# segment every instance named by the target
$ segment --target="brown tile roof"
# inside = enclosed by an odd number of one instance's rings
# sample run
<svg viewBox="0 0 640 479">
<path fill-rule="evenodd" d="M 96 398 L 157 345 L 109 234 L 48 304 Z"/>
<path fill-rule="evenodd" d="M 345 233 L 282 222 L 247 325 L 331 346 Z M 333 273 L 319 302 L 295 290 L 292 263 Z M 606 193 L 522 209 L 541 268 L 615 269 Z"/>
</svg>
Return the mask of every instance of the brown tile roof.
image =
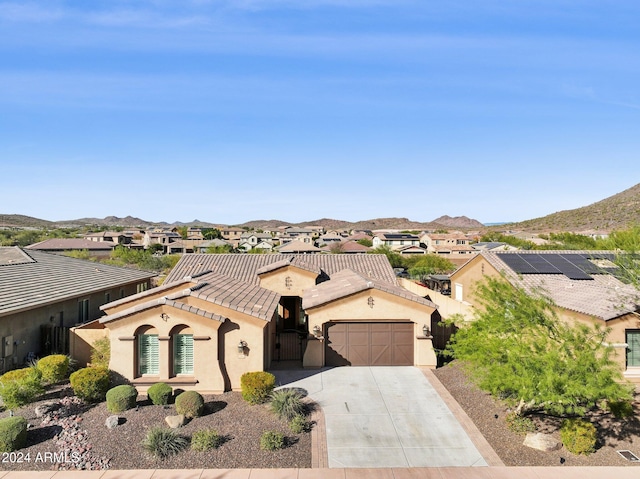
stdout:
<svg viewBox="0 0 640 479">
<path fill-rule="evenodd" d="M 392 285 L 388 283 L 376 281 L 368 279 L 349 269 L 345 269 L 332 275 L 330 280 L 319 284 L 315 287 L 304 291 L 302 303 L 303 308 L 307 309 L 319 306 L 341 298 L 349 296 L 370 289 L 375 289 L 436 309 L 436 305 L 430 301 L 415 294 L 399 286 Z"/>
<path fill-rule="evenodd" d="M 34 250 L 25 251 L 15 247 L 0 247 L 0 258 L 5 258 L 4 262 L 0 261 L 0 316 L 6 315 L 82 296 L 132 283 L 145 281 L 155 276 L 154 273 L 102 264 Z"/>
<path fill-rule="evenodd" d="M 200 299 L 262 319 L 270 322 L 280 299 L 280 295 L 276 292 L 217 273 L 210 273 L 198 278 L 198 288 L 193 288 L 191 295 Z"/>
<path fill-rule="evenodd" d="M 330 276 L 335 273 L 346 268 L 354 270 L 363 276 L 375 280 L 382 281 L 396 285 L 397 281 L 393 270 L 385 255 L 375 254 L 351 255 L 341 255 L 323 254 L 319 255 L 287 254 L 264 254 L 260 255 L 244 254 L 189 254 L 183 256 L 167 277 L 165 283 L 177 281 L 207 271 L 218 273 L 255 285 L 259 284 L 258 270 L 273 264 L 285 261 L 295 265 L 304 265 L 307 269 L 322 270 Z"/>
<path fill-rule="evenodd" d="M 259 275 L 266 273 L 285 267 L 290 266 L 294 266 L 301 269 L 309 271 L 316 274 L 320 274 L 321 270 L 319 267 L 312 265 L 302 260 L 296 260 L 294 263 L 290 258 L 282 260 L 264 266 L 260 268 L 255 273 Z"/>
<path fill-rule="evenodd" d="M 603 270 L 600 274 L 590 274 L 593 280 L 579 280 L 571 279 L 563 274 L 516 274 L 502 259 L 503 255 L 514 254 L 584 254 L 588 255 L 607 254 L 612 254 L 612 251 L 581 251 L 571 250 L 565 251 L 542 250 L 538 251 L 484 251 L 480 253 L 496 270 L 503 272 L 511 283 L 530 291 L 542 291 L 552 299 L 559 307 L 605 320 L 610 320 L 631 312 L 638 310 L 638 297 L 640 293 L 632 287 L 622 282 L 613 275 Z"/>
<path fill-rule="evenodd" d="M 50 251 L 86 250 L 101 251 L 109 251 L 114 249 L 117 245 L 117 243 L 106 241 L 101 241 L 101 242 L 75 238 L 52 238 L 25 247 L 25 249 L 33 250 Z"/>
<path fill-rule="evenodd" d="M 139 302 L 126 309 L 102 318 L 100 322 L 108 322 L 163 304 L 211 318 L 224 321 L 223 317 L 215 312 L 215 308 L 202 309 L 188 304 L 183 299 L 187 297 L 194 297 L 215 305 L 231 309 L 267 321 L 271 320 L 278 304 L 280 299 L 279 294 L 253 284 L 249 284 L 221 274 L 207 272 L 196 277 L 164 284 L 160 288 L 156 288 L 110 303 L 101 309 L 110 308 L 121 304 Z M 184 289 L 147 301 L 138 301 L 163 291 L 167 291 L 185 285 Z"/>
<path fill-rule="evenodd" d="M 308 252 L 312 253 L 322 251 L 311 243 L 305 243 L 301 241 L 297 240 L 293 240 L 277 248 L 280 253 L 289 253 Z"/>
<path fill-rule="evenodd" d="M 141 303 L 116 313 L 99 318 L 99 323 L 108 323 L 136 313 L 160 306 L 164 305 L 181 310 L 186 311 L 210 319 L 222 322 L 226 321 L 226 317 L 196 307 L 188 304 L 164 297 Z"/>
</svg>

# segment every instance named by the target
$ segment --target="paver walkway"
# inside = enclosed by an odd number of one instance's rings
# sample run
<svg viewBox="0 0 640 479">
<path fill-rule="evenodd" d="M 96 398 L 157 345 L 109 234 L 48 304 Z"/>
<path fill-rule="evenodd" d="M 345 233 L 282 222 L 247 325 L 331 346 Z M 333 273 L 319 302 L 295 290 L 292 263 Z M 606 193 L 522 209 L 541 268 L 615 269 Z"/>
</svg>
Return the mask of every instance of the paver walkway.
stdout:
<svg viewBox="0 0 640 479">
<path fill-rule="evenodd" d="M 322 407 L 325 421 L 328 464 L 329 468 L 380 468 L 468 466 L 487 466 L 486 462 L 469 437 L 420 369 L 413 367 L 343 367 L 320 371 L 302 379 L 296 377 L 297 372 L 274 371 L 279 385 L 304 389 L 312 399 Z"/>
</svg>

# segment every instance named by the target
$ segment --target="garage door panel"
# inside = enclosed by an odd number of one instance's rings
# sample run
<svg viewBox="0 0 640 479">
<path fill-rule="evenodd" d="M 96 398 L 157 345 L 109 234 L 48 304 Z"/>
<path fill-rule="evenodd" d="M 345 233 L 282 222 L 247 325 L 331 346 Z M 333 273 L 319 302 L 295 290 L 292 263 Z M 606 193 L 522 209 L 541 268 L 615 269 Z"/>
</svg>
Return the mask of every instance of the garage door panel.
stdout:
<svg viewBox="0 0 640 479">
<path fill-rule="evenodd" d="M 346 359 L 347 351 L 347 324 L 343 323 L 332 324 L 328 330 L 326 353 L 325 361 L 327 365 L 338 366 L 350 365 L 350 362 Z"/>
<path fill-rule="evenodd" d="M 392 342 L 393 356 L 393 363 L 397 365 L 413 365 L 414 361 L 413 351 L 414 337 L 413 324 L 396 324 L 396 326 L 392 334 L 393 338 Z"/>
<path fill-rule="evenodd" d="M 366 322 L 341 322 L 329 325 L 327 332 L 326 364 L 333 366 L 345 365 L 364 366 L 413 365 L 414 354 L 413 349 L 413 323 Z"/>
</svg>

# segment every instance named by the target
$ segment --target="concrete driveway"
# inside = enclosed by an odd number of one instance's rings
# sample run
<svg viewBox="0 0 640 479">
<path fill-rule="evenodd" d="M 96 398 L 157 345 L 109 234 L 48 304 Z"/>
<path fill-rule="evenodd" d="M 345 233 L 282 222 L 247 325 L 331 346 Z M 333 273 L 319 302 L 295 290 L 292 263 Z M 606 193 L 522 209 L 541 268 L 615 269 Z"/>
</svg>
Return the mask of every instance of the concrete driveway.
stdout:
<svg viewBox="0 0 640 479">
<path fill-rule="evenodd" d="M 274 371 L 279 386 L 303 388 L 321 407 L 325 416 L 328 464 L 331 468 L 487 466 L 486 462 L 454 416 L 420 370 L 414 367 L 340 367 L 316 372 L 286 371 Z M 299 378 L 305 372 L 307 377 Z"/>
</svg>

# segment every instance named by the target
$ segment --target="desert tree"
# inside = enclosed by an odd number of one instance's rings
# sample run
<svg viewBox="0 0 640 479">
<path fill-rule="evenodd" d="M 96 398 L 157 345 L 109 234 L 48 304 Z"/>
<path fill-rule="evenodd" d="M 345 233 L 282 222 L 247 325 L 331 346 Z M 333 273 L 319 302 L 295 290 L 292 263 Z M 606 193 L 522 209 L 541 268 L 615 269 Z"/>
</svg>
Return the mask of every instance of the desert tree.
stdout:
<svg viewBox="0 0 640 479">
<path fill-rule="evenodd" d="M 514 286 L 501 277 L 487 277 L 476 285 L 475 293 L 478 301 L 474 320 L 463 325 L 452 338 L 447 351 L 466 365 L 472 377 L 482 389 L 512 404 L 517 414 L 522 415 L 536 411 L 557 415 L 581 415 L 603 401 L 631 401 L 631 388 L 622 381 L 621 373 L 612 358 L 613 349 L 607 342 L 608 329 L 596 325 L 570 324 L 559 319 L 553 302 L 541 291 L 528 291 Z"/>
</svg>

